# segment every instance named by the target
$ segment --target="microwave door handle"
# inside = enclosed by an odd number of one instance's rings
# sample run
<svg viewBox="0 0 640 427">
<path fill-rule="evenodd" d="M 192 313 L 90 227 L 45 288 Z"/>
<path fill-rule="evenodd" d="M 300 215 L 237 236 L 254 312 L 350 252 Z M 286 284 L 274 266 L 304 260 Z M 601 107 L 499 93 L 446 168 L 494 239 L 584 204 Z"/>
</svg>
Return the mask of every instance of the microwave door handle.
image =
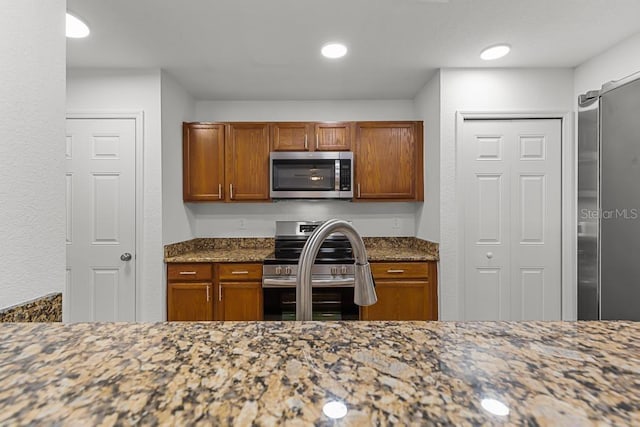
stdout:
<svg viewBox="0 0 640 427">
<path fill-rule="evenodd" d="M 340 160 L 335 160 L 335 170 L 334 187 L 334 191 L 340 191 Z"/>
</svg>

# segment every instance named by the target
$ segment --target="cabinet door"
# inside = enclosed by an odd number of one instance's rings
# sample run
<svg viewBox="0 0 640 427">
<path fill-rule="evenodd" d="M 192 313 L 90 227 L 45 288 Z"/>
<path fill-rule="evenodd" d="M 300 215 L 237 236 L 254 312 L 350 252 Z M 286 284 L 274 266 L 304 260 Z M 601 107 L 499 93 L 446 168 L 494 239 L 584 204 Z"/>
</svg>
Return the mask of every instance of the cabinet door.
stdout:
<svg viewBox="0 0 640 427">
<path fill-rule="evenodd" d="M 428 281 L 378 281 L 376 284 L 376 292 L 378 296 L 378 302 L 371 306 L 363 307 L 362 314 L 363 320 L 434 320 L 433 315 L 430 310 L 429 297 L 429 285 Z"/>
<path fill-rule="evenodd" d="M 212 300 L 213 294 L 211 283 L 169 283 L 167 297 L 167 321 L 208 321 L 213 320 L 213 304 Z"/>
<path fill-rule="evenodd" d="M 272 123 L 272 151 L 309 151 L 311 146 L 309 127 L 310 127 L 308 123 L 298 122 L 294 122 L 290 123 Z"/>
<path fill-rule="evenodd" d="M 355 160 L 356 199 L 422 200 L 422 140 L 421 135 L 417 130 L 420 126 L 414 122 L 399 122 L 395 123 L 381 122 L 357 123 L 356 139 Z"/>
<path fill-rule="evenodd" d="M 376 281 L 375 291 L 378 299 L 375 305 L 361 307 L 361 314 L 362 320 L 397 320 L 396 287 L 387 283 Z"/>
<path fill-rule="evenodd" d="M 269 145 L 268 124 L 262 123 L 238 123 L 228 125 L 227 139 L 225 145 L 226 183 L 227 201 L 261 201 L 269 199 Z"/>
<path fill-rule="evenodd" d="M 262 299 L 262 289 L 261 282 L 220 282 L 218 289 L 218 301 L 217 320 L 230 321 L 253 321 L 262 320 L 263 316 Z"/>
<path fill-rule="evenodd" d="M 317 123 L 315 126 L 315 136 L 314 147 L 316 151 L 349 151 L 351 147 L 353 127 L 353 123 L 346 123 Z"/>
<path fill-rule="evenodd" d="M 222 201 L 224 197 L 224 124 L 183 123 L 183 198 L 184 202 L 197 201 Z"/>
</svg>

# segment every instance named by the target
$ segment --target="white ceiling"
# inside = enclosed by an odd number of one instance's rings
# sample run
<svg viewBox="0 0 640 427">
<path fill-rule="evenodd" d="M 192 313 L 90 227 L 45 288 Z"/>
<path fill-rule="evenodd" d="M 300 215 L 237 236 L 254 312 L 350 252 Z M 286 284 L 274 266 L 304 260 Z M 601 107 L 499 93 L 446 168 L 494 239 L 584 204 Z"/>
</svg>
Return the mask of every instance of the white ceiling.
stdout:
<svg viewBox="0 0 640 427">
<path fill-rule="evenodd" d="M 224 100 L 372 99 L 411 99 L 438 67 L 573 67 L 624 39 L 640 31 L 640 0 L 184 0 L 68 0 L 68 9 L 85 20 L 92 30 L 88 39 L 68 39 L 67 62 L 69 67 L 159 68 L 167 70 L 197 99 Z M 514 48 L 509 56 L 489 63 L 479 60 L 480 49 L 499 42 L 509 42 Z M 349 54 L 341 60 L 327 60 L 320 55 L 320 46 L 329 41 L 342 41 L 349 47 Z"/>
</svg>

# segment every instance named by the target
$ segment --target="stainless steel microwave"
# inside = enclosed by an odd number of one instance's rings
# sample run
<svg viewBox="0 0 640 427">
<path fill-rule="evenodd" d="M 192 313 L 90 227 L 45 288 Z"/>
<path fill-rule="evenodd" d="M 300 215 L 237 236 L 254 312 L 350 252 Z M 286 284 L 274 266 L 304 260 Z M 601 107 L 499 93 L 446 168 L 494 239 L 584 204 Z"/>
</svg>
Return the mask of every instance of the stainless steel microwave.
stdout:
<svg viewBox="0 0 640 427">
<path fill-rule="evenodd" d="M 270 195 L 272 199 L 353 199 L 353 152 L 270 152 Z"/>
</svg>

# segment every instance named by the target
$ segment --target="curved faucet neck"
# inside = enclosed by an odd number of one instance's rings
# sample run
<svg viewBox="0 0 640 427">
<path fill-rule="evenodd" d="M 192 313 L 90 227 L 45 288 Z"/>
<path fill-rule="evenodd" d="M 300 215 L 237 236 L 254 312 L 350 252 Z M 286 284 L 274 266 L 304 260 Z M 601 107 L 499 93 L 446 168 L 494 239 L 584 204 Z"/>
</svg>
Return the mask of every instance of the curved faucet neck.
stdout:
<svg viewBox="0 0 640 427">
<path fill-rule="evenodd" d="M 311 271 L 317 255 L 322 244 L 329 235 L 335 232 L 339 232 L 345 235 L 351 244 L 356 262 L 356 271 L 354 287 L 355 302 L 359 305 L 371 305 L 377 301 L 367 257 L 366 249 L 362 238 L 351 224 L 343 220 L 333 219 L 327 221 L 318 227 L 305 243 L 299 260 L 296 284 L 296 320 L 312 320 L 312 286 Z"/>
</svg>

